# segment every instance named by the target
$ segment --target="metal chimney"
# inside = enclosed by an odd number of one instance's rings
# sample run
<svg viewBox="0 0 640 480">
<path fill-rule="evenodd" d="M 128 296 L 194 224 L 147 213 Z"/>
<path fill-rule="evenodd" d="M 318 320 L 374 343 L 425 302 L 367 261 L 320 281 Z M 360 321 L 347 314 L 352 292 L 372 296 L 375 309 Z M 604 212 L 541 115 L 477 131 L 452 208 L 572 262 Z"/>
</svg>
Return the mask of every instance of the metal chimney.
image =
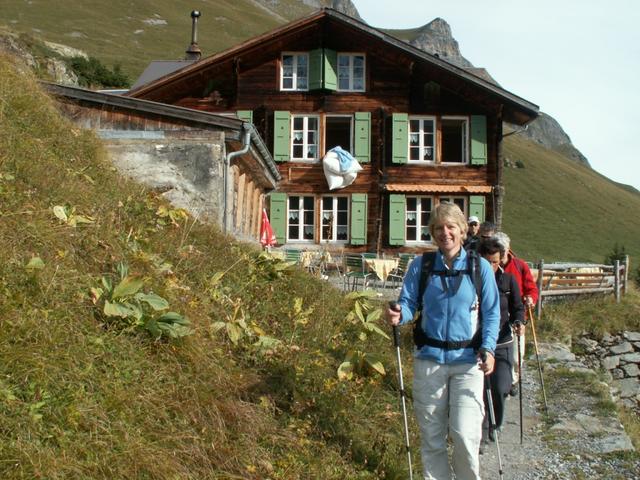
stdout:
<svg viewBox="0 0 640 480">
<path fill-rule="evenodd" d="M 201 56 L 201 51 L 197 43 L 197 21 L 201 14 L 199 11 L 195 10 L 191 12 L 192 24 L 192 30 L 191 43 L 186 51 L 186 59 L 196 61 L 200 60 Z"/>
</svg>

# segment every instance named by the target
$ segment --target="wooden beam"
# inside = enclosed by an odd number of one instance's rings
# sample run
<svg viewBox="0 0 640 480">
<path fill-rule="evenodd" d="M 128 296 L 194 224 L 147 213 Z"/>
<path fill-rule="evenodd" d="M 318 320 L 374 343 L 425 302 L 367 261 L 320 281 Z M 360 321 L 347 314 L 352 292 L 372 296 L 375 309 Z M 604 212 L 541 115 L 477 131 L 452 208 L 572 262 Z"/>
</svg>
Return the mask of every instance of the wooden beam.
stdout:
<svg viewBox="0 0 640 480">
<path fill-rule="evenodd" d="M 237 230 L 241 229 L 242 222 L 242 218 L 244 213 L 244 197 L 246 181 L 246 173 L 241 173 L 238 178 L 238 184 L 236 196 L 237 200 L 236 215 L 236 219 L 235 226 Z"/>
</svg>

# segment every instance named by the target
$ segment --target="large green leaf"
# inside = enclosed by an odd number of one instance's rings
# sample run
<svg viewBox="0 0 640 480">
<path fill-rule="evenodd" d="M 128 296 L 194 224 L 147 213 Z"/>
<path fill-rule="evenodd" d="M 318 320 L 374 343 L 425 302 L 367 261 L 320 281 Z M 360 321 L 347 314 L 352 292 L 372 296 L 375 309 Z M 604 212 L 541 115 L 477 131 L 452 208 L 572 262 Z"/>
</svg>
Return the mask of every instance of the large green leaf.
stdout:
<svg viewBox="0 0 640 480">
<path fill-rule="evenodd" d="M 132 317 L 136 314 L 129 304 L 117 302 L 111 302 L 107 300 L 105 303 L 103 311 L 106 316 L 113 317 L 119 317 L 123 318 Z"/>
<path fill-rule="evenodd" d="M 150 293 L 146 294 L 141 292 L 135 295 L 135 297 L 138 301 L 147 303 L 153 310 L 158 311 L 164 310 L 169 308 L 169 304 L 167 300 L 154 293 Z"/>
<path fill-rule="evenodd" d="M 374 332 L 383 337 L 389 339 L 390 337 L 381 329 L 375 324 L 370 322 L 364 322 L 364 327 L 369 331 Z"/>
<path fill-rule="evenodd" d="M 139 277 L 131 276 L 126 276 L 115 288 L 112 295 L 112 299 L 116 300 L 123 297 L 130 296 L 135 294 L 143 287 L 144 283 L 143 279 Z"/>
<path fill-rule="evenodd" d="M 239 326 L 234 323 L 227 323 L 226 325 L 227 333 L 229 337 L 229 338 L 234 345 L 237 345 L 239 341 L 242 337 L 242 330 Z"/>
<path fill-rule="evenodd" d="M 375 371 L 381 375 L 385 375 L 386 374 L 384 366 L 380 358 L 376 354 L 364 353 L 364 361 L 369 368 Z"/>
<path fill-rule="evenodd" d="M 186 326 L 190 325 L 190 321 L 186 318 L 176 312 L 168 312 L 155 319 L 159 322 L 170 324 L 174 324 Z"/>
<path fill-rule="evenodd" d="M 25 267 L 26 270 L 32 271 L 37 270 L 41 270 L 45 268 L 45 264 L 43 260 L 39 257 L 36 256 L 31 258 Z"/>
<path fill-rule="evenodd" d="M 339 380 L 351 380 L 353 377 L 353 373 L 354 367 L 352 363 L 348 361 L 344 361 L 339 367 L 337 371 L 337 375 Z"/>
</svg>

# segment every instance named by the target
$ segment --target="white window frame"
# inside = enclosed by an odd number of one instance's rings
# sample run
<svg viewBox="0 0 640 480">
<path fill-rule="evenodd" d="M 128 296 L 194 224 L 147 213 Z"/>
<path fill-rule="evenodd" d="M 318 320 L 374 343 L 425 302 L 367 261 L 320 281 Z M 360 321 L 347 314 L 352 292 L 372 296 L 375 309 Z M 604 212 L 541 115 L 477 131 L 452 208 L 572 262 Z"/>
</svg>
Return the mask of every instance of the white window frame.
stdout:
<svg viewBox="0 0 640 480">
<path fill-rule="evenodd" d="M 367 67 L 366 56 L 364 53 L 356 52 L 337 52 L 337 91 L 348 92 L 362 92 L 366 91 L 366 77 Z M 349 84 L 348 88 L 340 88 L 340 57 L 349 57 L 348 74 Z M 362 69 L 362 88 L 358 89 L 354 88 L 354 57 L 362 57 L 363 62 Z"/>
<path fill-rule="evenodd" d="M 432 239 L 429 232 L 429 240 L 422 240 L 421 237 L 422 228 L 428 228 L 428 222 L 426 225 L 422 225 L 421 219 L 422 215 L 422 199 L 429 199 L 431 202 L 431 208 L 430 213 L 434 211 L 436 201 L 435 197 L 430 195 L 407 195 L 405 198 L 405 218 L 404 222 L 405 236 L 405 240 L 406 244 L 414 245 L 419 244 L 432 244 Z M 415 212 L 416 218 L 416 225 L 408 225 L 408 219 L 409 213 L 413 212 L 408 209 L 408 199 L 416 199 L 416 208 Z M 408 240 L 407 230 L 409 226 L 416 229 L 416 240 Z"/>
<path fill-rule="evenodd" d="M 469 164 L 470 138 L 469 140 L 470 128 L 470 122 L 469 117 L 465 116 L 442 116 L 440 121 L 451 120 L 459 120 L 464 121 L 465 129 L 464 127 L 462 142 L 463 158 L 461 162 L 440 162 L 444 165 L 462 165 Z M 441 141 L 444 142 L 444 135 Z M 444 149 L 444 145 L 440 148 Z M 442 155 L 439 156 L 442 158 Z"/>
<path fill-rule="evenodd" d="M 442 195 L 438 197 L 438 203 L 447 202 L 455 203 L 456 205 L 461 206 L 458 204 L 461 200 L 462 205 L 463 205 L 461 209 L 465 216 L 465 218 L 467 217 L 468 207 L 468 197 L 464 196 L 456 195 Z"/>
<path fill-rule="evenodd" d="M 321 198 L 320 213 L 320 238 L 321 242 L 324 242 L 340 244 L 347 244 L 350 240 L 350 203 L 349 201 L 350 197 L 346 195 L 323 195 Z M 347 203 L 347 218 L 345 226 L 346 227 L 347 235 L 346 239 L 337 239 L 338 205 L 338 201 L 339 197 L 345 199 Z M 331 238 L 324 238 L 324 218 L 325 212 L 331 213 Z M 332 201 L 332 210 L 324 210 L 324 200 L 331 197 Z"/>
<path fill-rule="evenodd" d="M 316 201 L 314 195 L 287 195 L 287 211 L 286 220 L 287 218 L 286 230 L 287 242 L 306 243 L 315 243 L 315 237 L 316 207 Z M 299 221 L 297 225 L 299 228 L 298 238 L 294 238 L 290 237 L 290 226 L 294 226 L 290 222 L 290 215 L 291 211 L 290 204 L 290 200 L 297 197 L 299 200 L 299 205 L 297 210 L 298 214 L 298 219 Z M 304 198 L 311 198 L 313 207 L 312 211 L 313 224 L 304 224 L 304 213 L 310 211 L 304 209 Z M 313 233 L 312 238 L 308 239 L 304 238 L 304 226 L 311 226 Z"/>
<path fill-rule="evenodd" d="M 323 114 L 322 129 L 322 138 L 324 150 L 324 154 L 328 153 L 327 152 L 327 120 L 333 118 L 348 118 L 350 123 L 350 139 L 348 145 L 341 145 L 342 148 L 353 154 L 354 137 L 355 119 L 355 115 L 343 114 L 338 114 L 326 113 Z"/>
<path fill-rule="evenodd" d="M 437 157 L 437 120 L 435 116 L 410 116 L 408 122 L 408 136 L 407 140 L 408 144 L 408 154 L 407 161 L 411 164 L 435 164 Z M 429 148 L 424 141 L 426 135 L 428 135 L 424 128 L 424 121 L 432 121 L 433 130 L 431 134 L 433 138 L 433 144 L 431 147 L 433 151 L 432 156 L 433 160 L 411 160 L 411 149 L 416 147 L 412 147 L 411 140 L 412 131 L 411 130 L 411 121 L 420 121 L 420 129 L 418 133 L 419 137 L 418 147 L 421 154 L 425 148 Z"/>
<path fill-rule="evenodd" d="M 290 157 L 292 162 L 301 162 L 314 163 L 319 161 L 320 157 L 320 142 L 321 124 L 319 115 L 295 114 L 291 114 L 291 125 L 290 123 L 291 132 Z M 316 133 L 316 148 L 315 157 L 311 158 L 306 157 L 302 158 L 296 157 L 294 156 L 295 134 L 297 130 L 294 129 L 295 119 L 303 118 L 303 124 L 302 135 L 303 141 L 302 146 L 303 152 L 307 152 L 310 145 L 314 145 L 308 142 L 308 133 L 315 130 L 309 130 L 308 121 L 311 117 L 316 120 L 317 129 L 315 131 Z"/>
<path fill-rule="evenodd" d="M 282 52 L 280 64 L 280 91 L 309 91 L 309 54 L 306 52 Z M 284 88 L 284 56 L 292 56 L 293 58 L 292 88 Z M 306 88 L 298 88 L 298 62 L 299 57 L 306 57 L 306 74 L 307 84 Z"/>
</svg>

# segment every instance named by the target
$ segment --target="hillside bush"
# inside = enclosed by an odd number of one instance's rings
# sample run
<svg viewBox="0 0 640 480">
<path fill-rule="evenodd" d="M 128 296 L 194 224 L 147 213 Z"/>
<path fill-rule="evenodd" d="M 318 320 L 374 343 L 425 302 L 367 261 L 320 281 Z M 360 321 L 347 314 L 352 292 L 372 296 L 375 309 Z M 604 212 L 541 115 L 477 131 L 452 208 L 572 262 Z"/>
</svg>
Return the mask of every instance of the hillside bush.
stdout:
<svg viewBox="0 0 640 480">
<path fill-rule="evenodd" d="M 130 85 L 130 80 L 127 75 L 123 73 L 119 64 L 114 65 L 112 69 L 106 66 L 97 58 L 90 56 L 86 58 L 78 56 L 65 61 L 71 69 L 78 77 L 80 85 L 91 88 L 128 88 Z"/>
</svg>

